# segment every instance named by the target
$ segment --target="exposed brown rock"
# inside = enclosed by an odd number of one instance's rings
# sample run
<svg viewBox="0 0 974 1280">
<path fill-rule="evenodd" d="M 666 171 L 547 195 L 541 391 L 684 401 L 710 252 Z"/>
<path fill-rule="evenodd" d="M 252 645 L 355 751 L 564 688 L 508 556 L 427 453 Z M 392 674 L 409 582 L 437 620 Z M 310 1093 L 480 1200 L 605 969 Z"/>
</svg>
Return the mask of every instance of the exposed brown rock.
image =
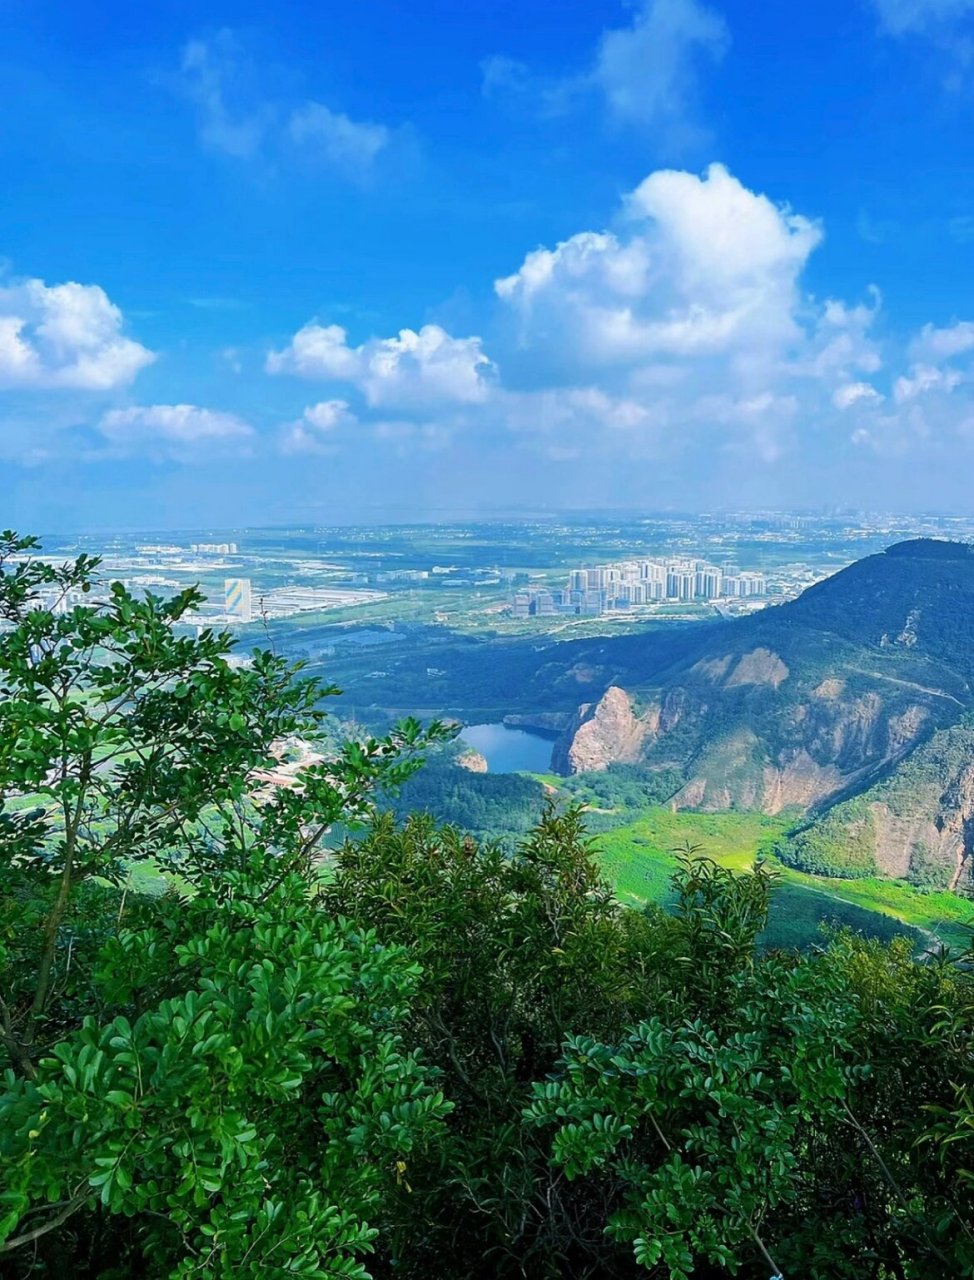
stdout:
<svg viewBox="0 0 974 1280">
<path fill-rule="evenodd" d="M 471 749 L 465 751 L 456 758 L 456 764 L 460 767 L 474 773 L 486 773 L 490 770 L 486 758 L 478 751 Z"/>
<path fill-rule="evenodd" d="M 701 659 L 691 668 L 691 672 L 715 683 L 721 681 L 728 671 L 733 661 L 733 656 L 729 654 L 719 658 Z"/>
<path fill-rule="evenodd" d="M 770 685 L 776 689 L 789 675 L 789 669 L 778 655 L 762 646 L 742 655 L 725 683 L 725 688 L 743 685 Z"/>
<path fill-rule="evenodd" d="M 643 747 L 648 738 L 655 736 L 659 729 L 660 716 L 659 707 L 652 706 L 641 716 L 636 717 L 628 695 L 618 686 L 610 686 L 597 703 L 584 704 L 574 724 L 570 727 L 555 753 L 555 763 L 571 773 L 606 769 L 611 762 L 634 762 L 640 759 Z"/>
<path fill-rule="evenodd" d="M 805 749 L 801 749 L 784 765 L 766 765 L 763 774 L 764 792 L 760 807 L 765 813 L 776 814 L 785 809 L 796 807 L 804 810 L 834 794 L 844 785 L 846 778 L 834 764 L 822 765 L 816 762 Z"/>
<path fill-rule="evenodd" d="M 816 698 L 833 700 L 841 697 L 845 689 L 845 679 L 833 677 L 827 677 L 813 690 L 811 696 Z"/>
</svg>

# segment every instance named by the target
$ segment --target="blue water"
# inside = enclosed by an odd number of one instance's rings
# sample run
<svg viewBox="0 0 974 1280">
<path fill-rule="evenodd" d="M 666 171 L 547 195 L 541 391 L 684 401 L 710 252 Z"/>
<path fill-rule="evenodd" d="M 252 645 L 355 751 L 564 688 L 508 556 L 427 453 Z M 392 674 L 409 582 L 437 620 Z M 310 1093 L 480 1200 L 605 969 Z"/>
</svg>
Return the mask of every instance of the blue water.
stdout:
<svg viewBox="0 0 974 1280">
<path fill-rule="evenodd" d="M 491 772 L 550 772 L 553 744 L 550 738 L 518 728 L 512 728 L 500 723 L 486 723 L 465 726 L 461 735 L 461 740 L 484 756 Z"/>
</svg>

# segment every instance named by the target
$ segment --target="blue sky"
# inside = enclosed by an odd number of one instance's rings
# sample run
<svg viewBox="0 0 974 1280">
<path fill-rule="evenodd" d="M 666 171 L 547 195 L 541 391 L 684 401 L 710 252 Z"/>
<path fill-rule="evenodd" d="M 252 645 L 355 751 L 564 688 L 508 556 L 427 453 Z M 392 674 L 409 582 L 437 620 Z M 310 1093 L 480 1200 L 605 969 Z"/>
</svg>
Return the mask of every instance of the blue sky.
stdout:
<svg viewBox="0 0 974 1280">
<path fill-rule="evenodd" d="M 394 520 L 516 508 L 822 506 L 969 509 L 974 451 L 974 0 L 652 1 L 553 6 L 540 0 L 383 0 L 306 4 L 0 0 L 0 165 L 0 523 L 35 530 Z"/>
</svg>

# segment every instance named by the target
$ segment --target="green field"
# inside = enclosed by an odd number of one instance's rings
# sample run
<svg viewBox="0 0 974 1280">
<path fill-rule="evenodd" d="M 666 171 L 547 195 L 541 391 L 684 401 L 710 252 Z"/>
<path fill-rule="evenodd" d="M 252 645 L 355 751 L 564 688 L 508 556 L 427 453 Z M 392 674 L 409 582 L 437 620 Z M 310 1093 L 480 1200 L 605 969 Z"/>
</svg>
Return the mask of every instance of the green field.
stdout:
<svg viewBox="0 0 974 1280">
<path fill-rule="evenodd" d="M 673 897 L 669 879 L 677 865 L 675 851 L 688 843 L 723 865 L 742 872 L 750 868 L 757 854 L 763 854 L 781 877 L 763 941 L 766 946 L 787 947 L 804 946 L 821 938 L 820 925 L 831 921 L 886 940 L 902 932 L 913 937 L 919 949 L 935 938 L 955 947 L 971 942 L 965 923 L 974 923 L 974 905 L 950 893 L 927 892 L 896 881 L 873 879 L 842 880 L 813 876 L 782 867 L 768 854 L 774 839 L 786 829 L 789 821 L 757 813 L 713 813 L 673 812 L 663 807 L 646 810 L 638 819 L 597 837 L 595 847 L 601 863 L 623 902 L 635 906 L 651 901 L 665 903 Z"/>
</svg>

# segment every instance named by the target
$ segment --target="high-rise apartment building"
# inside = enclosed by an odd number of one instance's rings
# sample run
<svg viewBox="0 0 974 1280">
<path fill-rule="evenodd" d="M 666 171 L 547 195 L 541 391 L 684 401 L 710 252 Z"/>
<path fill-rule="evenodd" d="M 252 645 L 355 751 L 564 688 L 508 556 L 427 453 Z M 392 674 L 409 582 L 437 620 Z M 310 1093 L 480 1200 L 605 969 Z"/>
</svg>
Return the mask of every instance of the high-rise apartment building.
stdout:
<svg viewBox="0 0 974 1280">
<path fill-rule="evenodd" d="M 762 596 L 766 593 L 766 584 L 764 576 L 760 574 L 742 574 L 739 579 L 740 583 L 740 595 L 749 597 Z"/>
<path fill-rule="evenodd" d="M 577 568 L 569 572 L 567 588 L 555 602 L 555 608 L 562 612 L 594 613 L 669 600 L 675 602 L 714 601 L 724 598 L 738 599 L 764 596 L 768 590 L 764 575 L 756 573 L 743 573 L 730 559 L 719 566 L 704 559 L 684 556 L 635 559 L 589 568 Z M 539 611 L 536 600 L 531 612 Z"/>
</svg>

